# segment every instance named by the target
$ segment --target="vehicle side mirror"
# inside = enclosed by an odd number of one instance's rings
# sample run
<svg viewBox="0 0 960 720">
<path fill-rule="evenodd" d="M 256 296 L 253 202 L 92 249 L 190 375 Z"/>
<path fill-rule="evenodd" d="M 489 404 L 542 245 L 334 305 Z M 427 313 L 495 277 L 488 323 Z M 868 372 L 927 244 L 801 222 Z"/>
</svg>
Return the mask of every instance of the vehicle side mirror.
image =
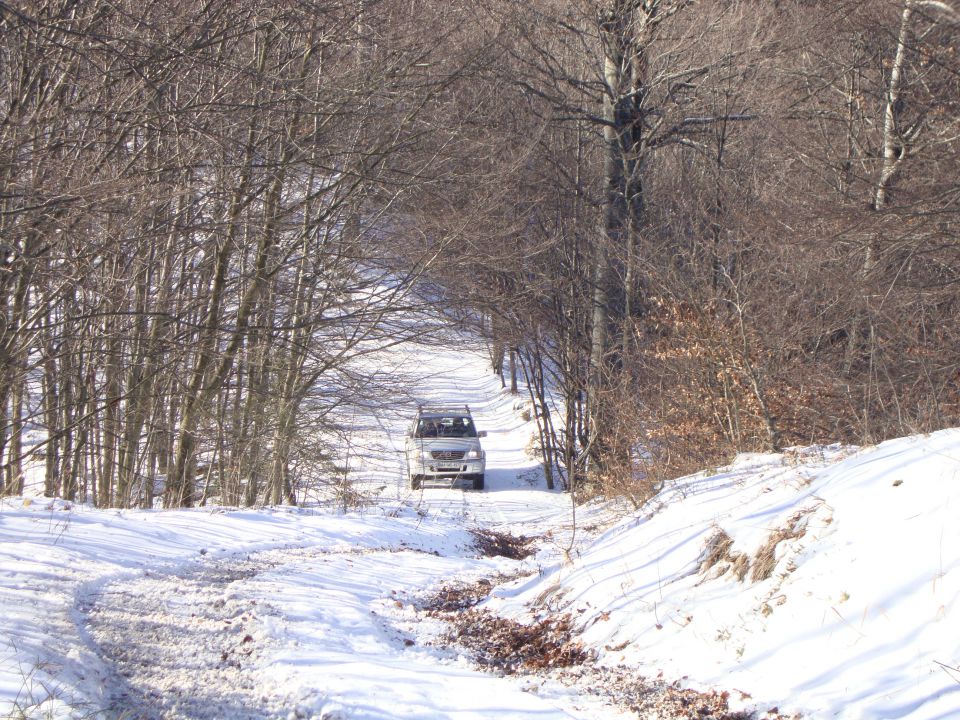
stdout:
<svg viewBox="0 0 960 720">
<path fill-rule="evenodd" d="M 487 432 L 485 431 L 478 431 L 477 436 L 478 438 L 482 438 L 487 437 Z"/>
</svg>

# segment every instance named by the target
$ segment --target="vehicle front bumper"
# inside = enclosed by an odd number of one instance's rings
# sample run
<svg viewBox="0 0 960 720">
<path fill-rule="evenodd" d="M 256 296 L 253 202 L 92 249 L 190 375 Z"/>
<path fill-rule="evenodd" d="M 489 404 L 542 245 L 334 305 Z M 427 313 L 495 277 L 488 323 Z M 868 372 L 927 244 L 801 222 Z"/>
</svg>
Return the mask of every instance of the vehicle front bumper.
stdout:
<svg viewBox="0 0 960 720">
<path fill-rule="evenodd" d="M 443 461 L 429 460 L 425 462 L 421 461 L 414 461 L 409 464 L 410 475 L 419 476 L 426 481 L 444 479 L 474 479 L 483 475 L 485 471 L 485 464 L 483 460 Z"/>
</svg>

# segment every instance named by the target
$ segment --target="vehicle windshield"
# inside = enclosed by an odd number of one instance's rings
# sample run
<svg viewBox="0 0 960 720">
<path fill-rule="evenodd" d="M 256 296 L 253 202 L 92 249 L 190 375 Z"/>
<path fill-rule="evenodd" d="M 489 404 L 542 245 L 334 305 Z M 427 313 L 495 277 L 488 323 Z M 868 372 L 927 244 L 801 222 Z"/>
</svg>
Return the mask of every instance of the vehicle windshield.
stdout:
<svg viewBox="0 0 960 720">
<path fill-rule="evenodd" d="M 470 417 L 458 416 L 442 416 L 421 418 L 418 423 L 414 434 L 415 438 L 435 438 L 442 437 L 473 438 L 477 437 L 477 433 Z"/>
</svg>

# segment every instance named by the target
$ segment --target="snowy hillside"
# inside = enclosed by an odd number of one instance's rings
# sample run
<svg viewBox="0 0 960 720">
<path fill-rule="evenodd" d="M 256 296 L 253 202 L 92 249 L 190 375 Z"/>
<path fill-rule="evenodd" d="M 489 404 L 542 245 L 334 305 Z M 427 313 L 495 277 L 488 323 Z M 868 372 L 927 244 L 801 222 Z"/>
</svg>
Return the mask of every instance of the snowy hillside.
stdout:
<svg viewBox="0 0 960 720">
<path fill-rule="evenodd" d="M 410 492 L 401 474 L 398 452 L 406 414 L 379 415 L 356 447 L 350 469 L 380 500 L 355 512 L 328 508 L 242 510 L 219 507 L 172 511 L 98 510 L 30 495 L 0 501 L 0 718 L 324 718 L 328 720 L 597 719 L 681 716 L 635 711 L 597 678 L 657 679 L 667 687 L 709 690 L 731 708 L 715 714 L 693 704 L 683 717 L 782 717 L 934 720 L 960 716 L 960 620 L 957 606 L 960 572 L 960 429 L 858 449 L 831 447 L 739 458 L 731 467 L 678 480 L 642 510 L 623 519 L 603 504 L 580 508 L 574 545 L 568 497 L 545 489 L 527 450 L 533 426 L 522 419 L 521 401 L 502 391 L 481 353 L 435 349 L 403 360 L 404 367 L 423 366 L 409 402 L 436 399 L 469 403 L 487 436 L 488 490 L 480 493 L 441 489 Z M 533 670 L 483 672 L 469 643 L 451 636 L 477 622 L 542 621 L 563 627 L 573 631 L 563 639 L 574 667 L 554 667 L 549 657 Z M 483 550 L 479 538 L 530 538 L 535 554 L 522 560 Z"/>
<path fill-rule="evenodd" d="M 598 652 L 604 663 L 638 666 L 651 676 L 684 677 L 694 686 L 726 688 L 745 701 L 816 717 L 934 720 L 960 716 L 960 522 L 960 431 L 948 430 L 930 436 L 901 439 L 856 452 L 841 448 L 812 449 L 773 456 L 745 456 L 722 472 L 681 479 L 642 511 L 605 533 L 571 564 L 557 564 L 541 579 L 517 592 L 500 589 L 499 611 L 510 614 L 573 612 L 586 644 Z"/>
</svg>

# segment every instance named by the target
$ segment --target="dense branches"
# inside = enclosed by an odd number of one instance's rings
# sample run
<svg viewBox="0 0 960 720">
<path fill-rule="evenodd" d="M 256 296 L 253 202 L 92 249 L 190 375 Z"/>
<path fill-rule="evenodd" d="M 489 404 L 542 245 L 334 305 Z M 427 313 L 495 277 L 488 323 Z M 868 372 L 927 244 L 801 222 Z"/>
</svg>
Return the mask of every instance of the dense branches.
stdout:
<svg viewBox="0 0 960 720">
<path fill-rule="evenodd" d="M 960 421 L 956 345 L 958 113 L 956 14 L 951 4 L 878 0 L 870 3 L 636 2 L 491 2 L 487 4 L 502 52 L 489 76 L 502 102 L 487 107 L 487 127 L 504 149 L 488 158 L 485 181 L 503 188 L 496 219 L 478 229 L 471 286 L 456 272 L 446 283 L 487 315 L 493 347 L 517 347 L 531 385 L 550 384 L 558 401 L 539 408 L 545 458 L 571 483 L 587 478 L 596 486 L 641 497 L 663 476 L 715 462 L 731 452 L 838 439 L 869 441 Z"/>
<path fill-rule="evenodd" d="M 329 476 L 337 458 L 319 441 L 365 385 L 354 359 L 420 329 L 389 320 L 414 299 L 435 303 L 489 337 L 494 364 L 525 373 L 550 481 L 644 497 L 663 477 L 739 452 L 828 439 L 871 440 L 960 422 L 957 232 L 960 95 L 956 3 L 939 1 L 567 0 L 456 2 L 369 0 L 101 3 L 36 0 L 0 9 L 0 361 L 0 449 L 4 492 L 20 492 L 25 460 L 44 458 L 48 493 L 93 498 L 103 504 L 149 504 L 162 485 L 166 505 L 191 504 L 212 493 L 229 503 L 295 502 L 307 480 Z"/>
<path fill-rule="evenodd" d="M 155 480 L 163 477 L 166 506 L 193 504 L 203 488 L 230 502 L 295 501 L 298 478 L 321 476 L 333 456 L 298 446 L 298 432 L 317 433 L 337 406 L 362 399 L 349 366 L 352 358 L 379 343 L 385 319 L 402 301 L 415 275 L 396 267 L 381 227 L 382 211 L 406 191 L 396 172 L 429 162 L 408 149 L 418 133 L 414 122 L 442 76 L 425 74 L 436 46 L 414 33 L 417 4 L 345 2 L 77 3 L 52 0 L 4 7 L 0 137 L 3 164 L 2 376 L 0 386 L 4 490 L 18 493 L 27 454 L 46 457 L 47 492 L 96 498 L 101 504 L 152 504 Z"/>
</svg>

